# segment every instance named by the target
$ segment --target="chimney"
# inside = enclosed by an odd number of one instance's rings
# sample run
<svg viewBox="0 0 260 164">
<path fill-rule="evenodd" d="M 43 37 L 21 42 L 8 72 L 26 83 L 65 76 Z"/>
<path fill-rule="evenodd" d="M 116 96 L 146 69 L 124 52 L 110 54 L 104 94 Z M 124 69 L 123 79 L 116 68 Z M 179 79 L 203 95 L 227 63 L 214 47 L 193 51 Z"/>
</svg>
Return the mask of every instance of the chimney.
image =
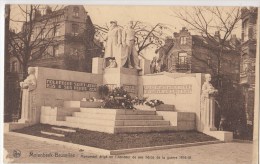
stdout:
<svg viewBox="0 0 260 164">
<path fill-rule="evenodd" d="M 220 42 L 220 31 L 216 31 L 214 37 L 214 39 L 218 42 Z"/>
</svg>

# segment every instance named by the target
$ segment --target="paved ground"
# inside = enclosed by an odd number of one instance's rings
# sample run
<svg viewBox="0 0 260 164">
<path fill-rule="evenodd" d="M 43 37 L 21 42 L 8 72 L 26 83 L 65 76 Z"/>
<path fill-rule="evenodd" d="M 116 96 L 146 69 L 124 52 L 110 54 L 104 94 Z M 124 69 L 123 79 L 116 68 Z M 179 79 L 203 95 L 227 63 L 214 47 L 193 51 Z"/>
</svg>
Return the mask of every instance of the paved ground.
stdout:
<svg viewBox="0 0 260 164">
<path fill-rule="evenodd" d="M 30 140 L 25 138 L 21 138 L 7 134 L 4 134 L 4 146 L 8 153 L 10 158 L 14 159 L 14 163 L 80 163 L 95 164 L 93 163 L 106 164 L 126 163 L 128 164 L 141 163 L 154 164 L 158 163 L 179 164 L 243 164 L 252 164 L 252 153 L 253 143 L 224 143 L 191 147 L 162 150 L 128 154 L 119 156 L 111 156 L 111 159 L 107 158 L 104 159 L 99 157 L 99 155 L 92 154 L 87 152 L 81 151 L 74 149 L 69 149 L 59 145 L 52 144 L 48 144 L 44 142 L 39 142 Z M 19 154 L 19 150 L 21 152 L 21 156 L 18 158 L 13 158 L 13 153 L 16 150 Z M 53 155 L 52 157 L 36 157 L 37 154 L 44 154 L 42 153 Z M 56 152 L 60 154 L 66 154 L 70 157 L 55 157 Z M 89 156 L 96 157 L 98 158 L 92 158 Z"/>
</svg>

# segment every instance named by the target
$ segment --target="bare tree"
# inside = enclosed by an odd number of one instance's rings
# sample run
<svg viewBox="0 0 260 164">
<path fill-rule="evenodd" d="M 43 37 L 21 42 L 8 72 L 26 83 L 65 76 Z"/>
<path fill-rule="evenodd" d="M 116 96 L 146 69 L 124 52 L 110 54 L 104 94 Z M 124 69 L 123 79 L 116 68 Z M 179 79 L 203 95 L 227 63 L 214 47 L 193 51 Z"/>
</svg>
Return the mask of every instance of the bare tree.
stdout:
<svg viewBox="0 0 260 164">
<path fill-rule="evenodd" d="M 201 34 L 201 36 L 206 38 L 212 42 L 212 43 L 216 43 L 214 50 L 214 55 L 216 56 L 217 60 L 216 68 L 211 69 L 216 69 L 215 74 L 216 77 L 219 77 L 221 73 L 221 63 L 223 55 L 229 38 L 233 31 L 238 27 L 238 23 L 240 20 L 240 8 L 238 7 L 222 8 L 224 7 L 189 7 L 187 8 L 181 8 L 180 10 L 176 11 L 172 9 L 174 13 L 175 17 L 179 18 L 181 20 L 187 25 L 190 30 L 193 30 Z M 219 37 L 214 36 L 216 31 L 220 32 L 219 33 Z M 207 59 L 200 59 L 200 61 L 207 63 Z"/>
<path fill-rule="evenodd" d="M 145 48 L 152 47 L 158 48 L 160 47 L 164 44 L 164 40 L 166 36 L 170 33 L 172 33 L 171 28 L 169 25 L 158 23 L 155 25 L 151 25 L 151 24 L 139 21 L 135 21 L 134 23 L 133 21 L 133 27 L 136 33 L 135 40 L 136 45 L 138 54 L 140 55 Z M 94 25 L 95 27 L 95 37 L 99 39 L 100 40 L 104 40 L 105 36 L 108 31 L 108 26 L 103 27 L 98 25 Z M 119 25 L 119 27 L 123 28 L 123 27 Z"/>
<path fill-rule="evenodd" d="M 59 21 L 54 15 L 58 13 L 54 11 L 58 8 L 58 6 L 54 7 L 52 11 L 50 8 L 45 9 L 47 13 L 45 16 L 41 16 L 40 9 L 41 5 L 17 5 L 21 13 L 22 17 L 21 19 L 17 20 L 10 18 L 10 22 L 17 22 L 22 23 L 22 28 L 20 32 L 16 33 L 11 31 L 8 35 L 10 41 L 9 45 L 10 49 L 10 55 L 11 55 L 17 58 L 19 62 L 22 66 L 23 72 L 23 77 L 26 77 L 27 73 L 27 68 L 30 62 L 37 60 L 46 55 L 46 51 L 50 45 L 52 45 L 58 41 L 54 39 L 55 37 L 55 33 L 57 29 Z"/>
<path fill-rule="evenodd" d="M 238 26 L 241 18 L 241 12 L 239 7 L 231 7 L 227 8 L 221 7 L 190 7 L 188 8 L 183 8 L 177 11 L 173 11 L 176 17 L 183 21 L 188 27 L 188 28 L 197 32 L 209 42 L 214 46 L 208 47 L 213 50 L 210 51 L 216 60 L 213 65 L 208 65 L 212 72 L 214 76 L 215 85 L 218 89 L 219 93 L 216 98 L 218 102 L 218 106 L 216 116 L 219 118 L 215 120 L 220 120 L 220 116 L 224 119 L 229 123 L 225 130 L 233 130 L 241 128 L 243 123 L 243 128 L 245 128 L 245 120 L 246 120 L 243 102 L 243 97 L 241 94 L 239 87 L 234 87 L 233 83 L 229 81 L 233 78 L 229 76 L 229 79 L 222 78 L 226 70 L 222 70 L 222 65 L 225 61 L 224 62 L 225 55 L 231 50 L 228 42 L 231 35 Z M 201 62 L 207 63 L 207 58 L 200 57 L 201 53 L 196 56 L 194 53 L 193 57 Z M 219 32 L 217 36 L 215 34 L 216 30 Z M 221 85 L 221 82 L 225 82 L 225 85 Z M 239 54 L 239 51 L 236 52 Z"/>
</svg>

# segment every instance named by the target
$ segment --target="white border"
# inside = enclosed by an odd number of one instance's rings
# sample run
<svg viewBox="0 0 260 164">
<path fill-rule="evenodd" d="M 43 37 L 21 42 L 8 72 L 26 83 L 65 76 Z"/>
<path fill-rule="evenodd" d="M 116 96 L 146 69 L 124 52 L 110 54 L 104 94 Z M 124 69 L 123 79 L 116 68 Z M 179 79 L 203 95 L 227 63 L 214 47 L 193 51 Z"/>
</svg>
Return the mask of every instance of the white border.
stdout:
<svg viewBox="0 0 260 164">
<path fill-rule="evenodd" d="M 68 0 L 40 0 L 42 1 L 36 0 L 0 0 L 0 21 L 1 25 L 0 32 L 0 39 L 1 37 L 0 44 L 0 86 L 0 124 L 2 128 L 0 128 L 0 133 L 3 134 L 3 106 L 4 84 L 3 86 L 4 80 L 4 33 L 4 8 L 6 3 L 13 4 L 33 4 L 37 3 L 46 4 L 81 4 L 88 5 L 86 4 L 93 5 L 160 5 L 164 6 L 166 5 L 185 6 L 183 5 L 192 6 L 253 6 L 260 7 L 260 0 L 78 0 L 74 1 Z M 0 161 L 3 161 L 2 149 L 3 147 L 3 135 L 0 135 Z M 259 79 L 259 73 L 260 72 L 256 73 L 256 78 Z M 254 97 L 257 102 L 257 96 L 259 99 L 259 94 Z M 259 47 L 259 37 L 258 39 L 258 49 Z M 257 61 L 259 63 L 259 57 Z M 259 49 L 258 52 L 259 54 Z"/>
</svg>

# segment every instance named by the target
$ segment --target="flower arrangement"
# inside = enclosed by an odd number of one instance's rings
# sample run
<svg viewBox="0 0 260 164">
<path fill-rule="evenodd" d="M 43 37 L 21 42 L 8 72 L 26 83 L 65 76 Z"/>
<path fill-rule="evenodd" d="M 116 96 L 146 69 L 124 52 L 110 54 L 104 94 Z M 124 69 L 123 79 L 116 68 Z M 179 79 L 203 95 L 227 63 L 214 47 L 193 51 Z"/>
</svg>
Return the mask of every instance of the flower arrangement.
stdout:
<svg viewBox="0 0 260 164">
<path fill-rule="evenodd" d="M 108 108 L 123 109 L 134 109 L 134 100 L 129 94 L 123 87 L 118 87 L 114 89 L 108 94 L 108 98 L 106 100 L 105 98 L 105 103 L 104 108 Z"/>
<path fill-rule="evenodd" d="M 99 99 L 94 98 L 96 97 L 92 97 L 88 99 L 86 98 L 82 98 L 81 102 L 82 101 L 89 102 L 103 102 L 105 100 Z"/>
<path fill-rule="evenodd" d="M 153 108 L 159 105 L 164 104 L 164 102 L 160 100 L 154 99 L 153 100 L 147 101 L 146 100 L 145 105 L 147 105 Z"/>
<path fill-rule="evenodd" d="M 149 107 L 153 108 L 159 105 L 164 104 L 163 101 L 162 101 L 155 99 L 147 101 L 148 98 L 147 97 L 139 98 L 137 96 L 133 98 L 130 95 L 123 87 L 118 87 L 109 92 L 108 96 L 109 97 L 104 100 L 104 108 L 124 109 L 136 109 L 135 106 L 138 107 L 140 107 L 144 105 L 151 106 Z"/>
</svg>

